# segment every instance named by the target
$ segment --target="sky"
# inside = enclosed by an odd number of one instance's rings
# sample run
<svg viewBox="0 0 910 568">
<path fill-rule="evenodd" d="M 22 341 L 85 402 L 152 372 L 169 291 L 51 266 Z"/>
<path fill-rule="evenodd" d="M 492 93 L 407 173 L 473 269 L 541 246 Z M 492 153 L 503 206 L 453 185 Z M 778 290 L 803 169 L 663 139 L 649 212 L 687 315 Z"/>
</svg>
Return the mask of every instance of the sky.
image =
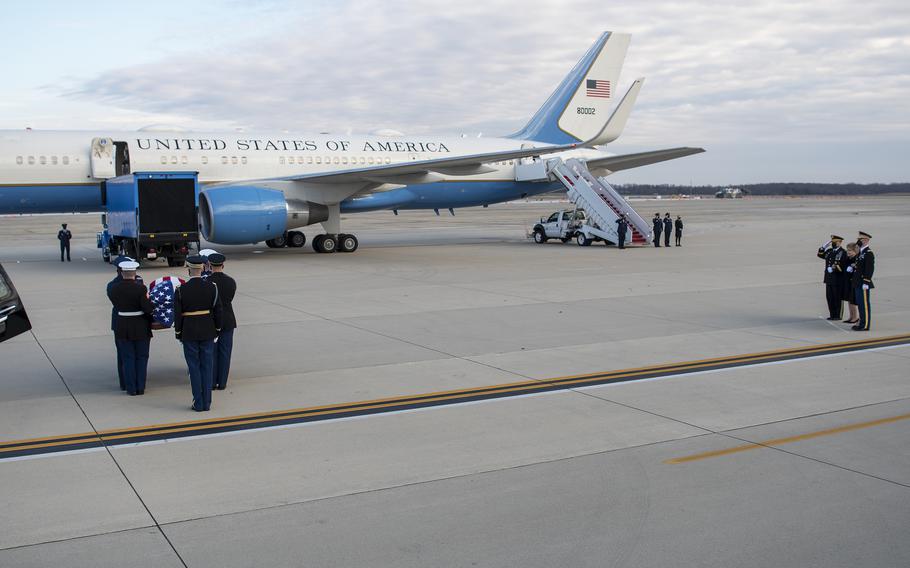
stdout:
<svg viewBox="0 0 910 568">
<path fill-rule="evenodd" d="M 640 76 L 647 79 L 623 136 L 607 149 L 619 153 L 680 146 L 701 146 L 706 154 L 614 174 L 613 182 L 730 185 L 767 182 L 910 182 L 910 4 L 904 0 L 735 1 L 595 0 L 525 1 L 510 0 L 398 2 L 387 0 L 328 1 L 232 0 L 93 3 L 32 0 L 5 4 L 0 32 L 0 128 L 131 130 L 154 124 L 176 125 L 185 129 L 363 133 L 388 127 L 408 134 L 505 135 L 520 129 L 603 30 L 633 34 L 618 90 Z"/>
</svg>

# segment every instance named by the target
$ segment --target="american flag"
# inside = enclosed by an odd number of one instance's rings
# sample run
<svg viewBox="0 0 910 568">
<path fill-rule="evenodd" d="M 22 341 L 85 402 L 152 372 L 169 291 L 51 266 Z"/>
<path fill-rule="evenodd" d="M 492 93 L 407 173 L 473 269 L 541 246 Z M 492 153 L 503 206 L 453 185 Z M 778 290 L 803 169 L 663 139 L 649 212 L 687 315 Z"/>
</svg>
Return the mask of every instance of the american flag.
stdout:
<svg viewBox="0 0 910 568">
<path fill-rule="evenodd" d="M 149 287 L 149 298 L 154 307 L 153 319 L 164 328 L 170 328 L 174 322 L 174 297 L 176 289 L 185 282 L 183 279 L 172 276 L 164 276 L 152 281 Z"/>
<path fill-rule="evenodd" d="M 611 92 L 610 81 L 602 80 L 596 80 L 588 79 L 586 82 L 586 95 L 591 97 L 610 98 Z"/>
</svg>

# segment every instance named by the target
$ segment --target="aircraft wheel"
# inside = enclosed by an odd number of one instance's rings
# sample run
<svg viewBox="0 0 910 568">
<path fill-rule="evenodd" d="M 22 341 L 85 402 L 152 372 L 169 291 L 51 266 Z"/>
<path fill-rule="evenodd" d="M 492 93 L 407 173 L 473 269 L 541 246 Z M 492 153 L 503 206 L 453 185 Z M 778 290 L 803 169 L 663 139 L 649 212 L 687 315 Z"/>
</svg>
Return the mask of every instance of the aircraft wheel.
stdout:
<svg viewBox="0 0 910 568">
<path fill-rule="evenodd" d="M 344 234 L 340 235 L 339 234 L 338 247 L 339 252 L 351 253 L 356 251 L 359 245 L 358 239 L 354 235 L 350 234 Z"/>
<path fill-rule="evenodd" d="M 282 248 L 287 246 L 288 240 L 288 233 L 284 233 L 278 236 L 271 240 L 273 244 L 273 248 Z"/>
<path fill-rule="evenodd" d="M 300 248 L 305 245 L 306 239 L 304 233 L 297 231 L 292 231 L 287 233 L 287 246 L 294 248 Z"/>
<path fill-rule="evenodd" d="M 274 241 L 274 239 L 269 239 L 265 241 L 266 246 L 269 248 L 276 248 Z"/>
<path fill-rule="evenodd" d="M 327 235 L 322 235 L 322 238 L 319 252 L 326 253 L 333 253 L 337 251 L 338 247 L 338 241 L 336 235 L 325 234 Z"/>
<path fill-rule="evenodd" d="M 536 229 L 533 234 L 534 242 L 538 244 L 542 244 L 546 243 L 548 239 L 543 230 L 540 229 Z"/>
<path fill-rule="evenodd" d="M 590 246 L 592 241 L 583 233 L 578 233 L 576 236 L 576 243 L 580 246 Z"/>
</svg>

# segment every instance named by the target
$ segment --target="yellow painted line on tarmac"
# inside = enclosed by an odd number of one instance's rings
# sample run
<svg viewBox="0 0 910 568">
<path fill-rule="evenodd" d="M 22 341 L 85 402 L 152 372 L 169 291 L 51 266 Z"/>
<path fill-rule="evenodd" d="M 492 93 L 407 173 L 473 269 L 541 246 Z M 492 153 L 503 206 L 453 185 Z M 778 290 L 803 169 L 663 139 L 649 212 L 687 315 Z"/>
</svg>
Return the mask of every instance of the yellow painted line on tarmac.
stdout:
<svg viewBox="0 0 910 568">
<path fill-rule="evenodd" d="M 740 453 L 766 447 L 772 447 L 811 439 L 843 433 L 888 424 L 910 419 L 910 414 L 901 415 L 837 427 L 794 436 L 778 438 L 743 445 L 725 449 L 706 452 L 665 460 L 665 464 L 674 464 L 685 463 Z"/>
</svg>

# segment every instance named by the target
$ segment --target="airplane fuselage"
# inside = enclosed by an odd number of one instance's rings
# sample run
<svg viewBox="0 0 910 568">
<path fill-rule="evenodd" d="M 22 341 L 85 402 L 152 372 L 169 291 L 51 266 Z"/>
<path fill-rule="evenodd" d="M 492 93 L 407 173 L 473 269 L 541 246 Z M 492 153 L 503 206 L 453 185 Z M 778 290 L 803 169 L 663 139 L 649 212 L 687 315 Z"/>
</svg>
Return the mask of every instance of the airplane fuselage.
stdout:
<svg viewBox="0 0 910 568">
<path fill-rule="evenodd" d="M 506 138 L 481 138 L 426 136 L 344 136 L 327 134 L 307 135 L 284 133 L 211 133 L 168 131 L 104 132 L 78 131 L 0 131 L 0 213 L 54 213 L 102 211 L 100 179 L 93 168 L 92 139 L 109 138 L 122 147 L 116 172 L 198 171 L 200 183 L 207 185 L 247 180 L 270 179 L 456 156 L 517 149 L 528 142 Z M 447 175 L 432 183 L 412 184 L 341 202 L 342 211 L 361 211 L 381 209 L 426 209 L 472 206 L 500 202 L 548 191 L 558 186 L 550 183 L 515 182 L 515 163 L 509 161 L 490 164 L 490 172 L 472 175 Z M 297 194 L 288 197 L 313 200 L 305 184 L 293 184 L 283 189 Z M 573 157 L 599 157 L 607 154 L 596 150 L 580 149 L 569 152 Z"/>
</svg>

